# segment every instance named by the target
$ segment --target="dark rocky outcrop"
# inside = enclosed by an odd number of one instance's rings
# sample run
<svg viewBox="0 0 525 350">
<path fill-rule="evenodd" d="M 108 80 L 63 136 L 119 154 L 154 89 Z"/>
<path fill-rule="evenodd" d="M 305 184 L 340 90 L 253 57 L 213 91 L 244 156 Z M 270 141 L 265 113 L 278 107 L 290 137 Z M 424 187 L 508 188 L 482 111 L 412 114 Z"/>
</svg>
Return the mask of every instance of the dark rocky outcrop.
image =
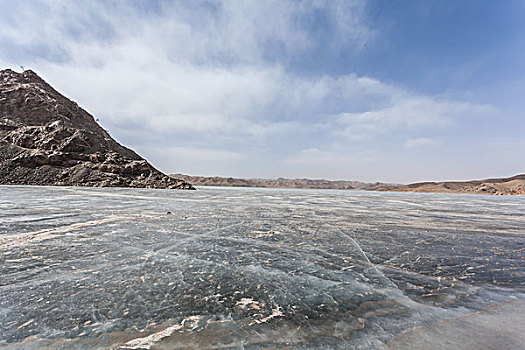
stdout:
<svg viewBox="0 0 525 350">
<path fill-rule="evenodd" d="M 133 151 L 119 144 L 97 123 L 93 117 L 74 102 L 61 95 L 31 70 L 20 73 L 8 69 L 0 71 L 0 184 L 56 185 L 111 187 L 165 188 L 194 189 L 192 185 L 183 180 L 169 177 L 159 171 Z"/>
</svg>

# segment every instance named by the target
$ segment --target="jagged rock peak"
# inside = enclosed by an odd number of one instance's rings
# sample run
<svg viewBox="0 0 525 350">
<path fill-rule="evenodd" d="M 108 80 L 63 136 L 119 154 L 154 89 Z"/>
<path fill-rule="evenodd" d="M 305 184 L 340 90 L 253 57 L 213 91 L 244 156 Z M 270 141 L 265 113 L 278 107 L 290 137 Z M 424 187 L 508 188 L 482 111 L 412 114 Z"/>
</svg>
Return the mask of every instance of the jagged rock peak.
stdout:
<svg viewBox="0 0 525 350">
<path fill-rule="evenodd" d="M 21 73 L 16 72 L 11 69 L 5 69 L 0 71 L 0 80 L 3 86 L 8 86 L 16 88 L 25 87 L 29 87 L 31 84 L 33 88 L 37 88 L 47 90 L 50 92 L 58 94 L 59 93 L 55 90 L 33 71 L 31 70 L 26 70 Z"/>
<path fill-rule="evenodd" d="M 31 70 L 18 73 L 10 69 L 0 70 L 0 184 L 72 185 L 87 186 L 104 186 L 193 189 L 191 185 L 183 180 L 173 179 L 157 170 L 132 150 L 120 145 L 96 122 L 95 118 L 75 103 L 58 92 Z"/>
</svg>

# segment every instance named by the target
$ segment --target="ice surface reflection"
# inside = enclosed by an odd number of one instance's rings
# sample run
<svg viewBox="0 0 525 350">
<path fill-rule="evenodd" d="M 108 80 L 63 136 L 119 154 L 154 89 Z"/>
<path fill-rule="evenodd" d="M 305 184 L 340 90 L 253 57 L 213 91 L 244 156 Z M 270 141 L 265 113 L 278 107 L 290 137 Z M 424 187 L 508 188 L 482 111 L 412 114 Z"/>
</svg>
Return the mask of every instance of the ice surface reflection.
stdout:
<svg viewBox="0 0 525 350">
<path fill-rule="evenodd" d="M 489 344 L 483 337 L 492 339 L 495 347 L 518 348 L 524 343 L 525 277 L 525 198 L 521 197 L 303 190 L 203 188 L 190 192 L 163 190 L 65 188 L 6 186 L 0 187 L 0 346 L 11 348 L 117 348 L 122 349 L 261 348 L 420 348 L 431 343 L 437 349 L 451 339 L 464 345 Z M 501 327 L 501 321 L 509 321 L 514 327 Z M 470 331 L 462 338 L 460 327 Z M 500 340 L 491 333 L 504 334 Z"/>
</svg>

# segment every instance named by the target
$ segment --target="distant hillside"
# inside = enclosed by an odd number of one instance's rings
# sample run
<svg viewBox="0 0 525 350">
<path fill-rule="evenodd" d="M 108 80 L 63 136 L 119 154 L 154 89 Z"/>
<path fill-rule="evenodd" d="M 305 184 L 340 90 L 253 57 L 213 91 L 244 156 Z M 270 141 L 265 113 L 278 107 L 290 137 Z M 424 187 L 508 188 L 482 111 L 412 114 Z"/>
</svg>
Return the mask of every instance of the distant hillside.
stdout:
<svg viewBox="0 0 525 350">
<path fill-rule="evenodd" d="M 51 185 L 164 188 L 193 189 L 192 185 L 182 180 L 171 178 L 159 171 L 133 151 L 117 143 L 96 121 L 93 117 L 74 102 L 60 94 L 31 70 L 20 73 L 7 69 L 0 71 L 0 184 Z"/>
<path fill-rule="evenodd" d="M 525 174 L 522 174 L 507 178 L 476 180 L 463 182 L 459 181 L 449 182 L 424 182 L 405 185 L 381 185 L 375 186 L 370 189 L 381 191 L 421 192 L 456 193 L 490 194 L 499 195 L 525 195 Z"/>
<path fill-rule="evenodd" d="M 306 179 L 286 179 L 282 178 L 276 179 L 245 179 L 226 177 L 212 177 L 194 176 L 179 174 L 171 174 L 170 176 L 188 181 L 197 186 L 212 186 L 235 187 L 257 187 L 280 188 L 294 188 L 317 189 L 330 189 L 353 190 L 361 190 L 371 188 L 374 186 L 387 185 L 378 183 L 372 184 L 355 181 L 345 181 L 343 180 L 333 181 L 321 179 L 320 180 Z"/>
<path fill-rule="evenodd" d="M 525 174 L 507 178 L 496 179 L 476 180 L 461 182 L 423 182 L 406 185 L 379 183 L 366 183 L 355 181 L 347 181 L 341 180 L 337 181 L 304 179 L 245 179 L 226 177 L 214 177 L 192 176 L 180 174 L 171 174 L 172 177 L 179 178 L 198 186 L 248 187 L 292 188 L 321 189 L 364 190 L 411 192 L 465 193 L 504 195 L 525 195 Z"/>
</svg>

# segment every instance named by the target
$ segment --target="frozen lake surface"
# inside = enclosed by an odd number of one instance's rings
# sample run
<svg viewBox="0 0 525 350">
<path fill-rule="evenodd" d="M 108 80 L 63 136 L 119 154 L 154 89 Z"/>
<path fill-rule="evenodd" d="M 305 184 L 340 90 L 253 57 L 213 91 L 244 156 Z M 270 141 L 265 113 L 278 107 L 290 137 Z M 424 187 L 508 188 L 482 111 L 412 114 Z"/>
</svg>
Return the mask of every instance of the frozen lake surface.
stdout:
<svg viewBox="0 0 525 350">
<path fill-rule="evenodd" d="M 525 342 L 525 197 L 518 197 L 313 190 L 202 188 L 196 191 L 54 187 L 0 186 L 0 347 L 15 349 L 151 349 L 377 349 L 450 349 L 522 349 Z"/>
</svg>

